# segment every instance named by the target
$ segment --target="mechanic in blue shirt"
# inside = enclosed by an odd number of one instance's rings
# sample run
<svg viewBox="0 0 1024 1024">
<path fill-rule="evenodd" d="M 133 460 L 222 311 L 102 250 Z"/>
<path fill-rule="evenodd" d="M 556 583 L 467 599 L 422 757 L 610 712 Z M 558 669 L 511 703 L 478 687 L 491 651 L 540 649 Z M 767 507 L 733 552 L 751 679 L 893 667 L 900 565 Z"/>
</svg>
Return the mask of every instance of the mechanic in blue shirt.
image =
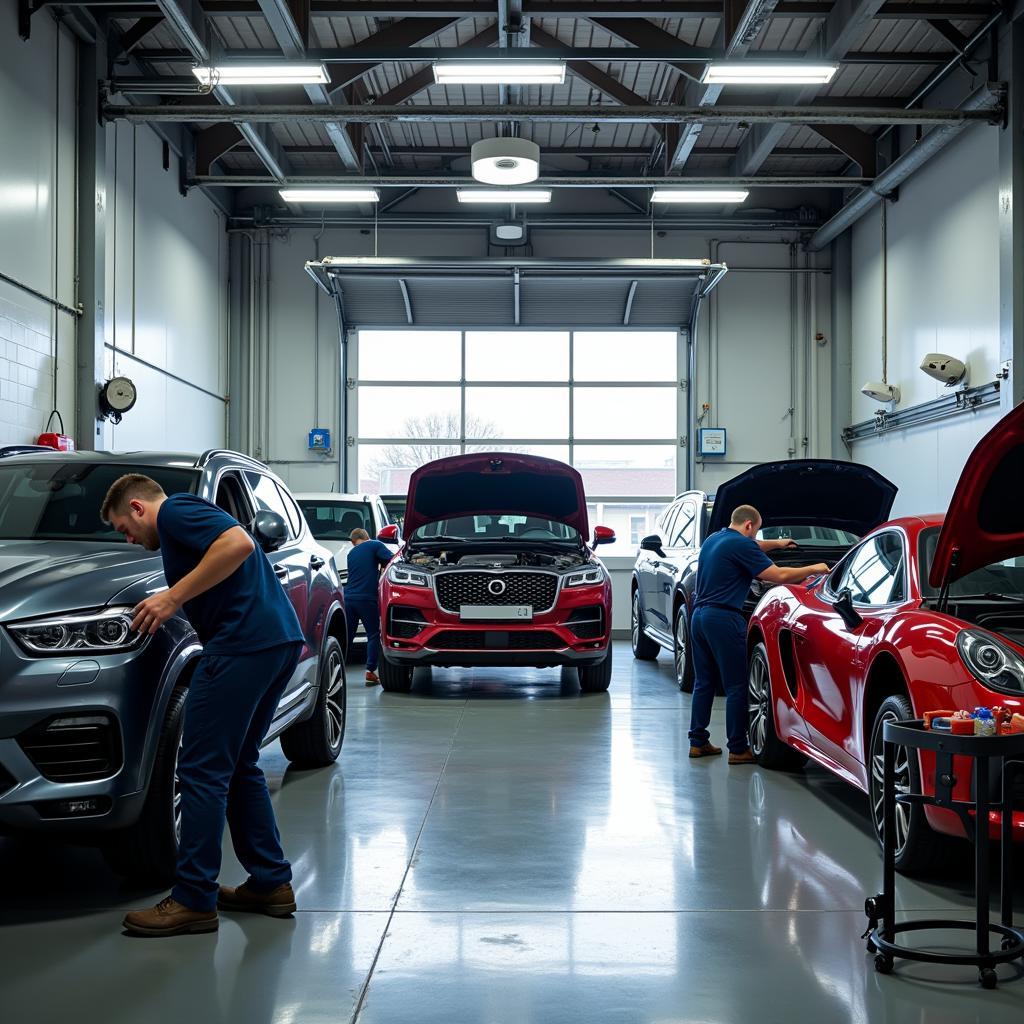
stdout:
<svg viewBox="0 0 1024 1024">
<path fill-rule="evenodd" d="M 131 473 L 116 480 L 105 497 L 101 517 L 132 542 L 161 553 L 168 589 L 151 595 L 135 607 L 132 629 L 151 635 L 182 609 L 204 645 L 202 656 L 189 684 L 177 770 L 181 800 L 181 829 L 175 885 L 171 895 L 152 908 L 127 914 L 123 924 L 129 934 L 156 936 L 215 931 L 218 926 L 217 908 L 285 917 L 296 910 L 289 862 L 285 859 L 265 778 L 257 763 L 261 745 L 271 725 L 280 700 L 299 663 L 305 643 L 299 620 L 267 557 L 235 519 L 211 503 L 185 492 L 168 497 L 154 479 Z M 235 853 L 250 877 L 238 888 L 217 887 L 225 820 L 229 825 Z"/>
<path fill-rule="evenodd" d="M 720 681 L 726 694 L 726 728 L 730 765 L 755 763 L 748 742 L 748 691 L 746 645 L 747 623 L 741 611 L 754 577 L 772 584 L 799 583 L 811 576 L 830 571 L 825 564 L 787 568 L 774 565 L 764 552 L 796 545 L 790 540 L 756 541 L 762 518 L 753 506 L 742 505 L 732 513 L 730 525 L 709 537 L 700 548 L 691 629 L 691 644 L 695 672 L 690 731 L 690 759 L 722 754 L 721 749 L 711 745 L 708 729 L 716 687 Z"/>
<path fill-rule="evenodd" d="M 379 681 L 376 671 L 379 657 L 381 628 L 378 589 L 381 568 L 391 560 L 394 554 L 383 542 L 370 539 L 366 530 L 357 527 L 349 534 L 353 545 L 347 556 L 347 566 L 348 576 L 344 591 L 348 638 L 350 644 L 355 635 L 358 622 L 362 621 L 367 637 L 366 671 L 365 680 L 368 686 L 376 685 Z"/>
</svg>

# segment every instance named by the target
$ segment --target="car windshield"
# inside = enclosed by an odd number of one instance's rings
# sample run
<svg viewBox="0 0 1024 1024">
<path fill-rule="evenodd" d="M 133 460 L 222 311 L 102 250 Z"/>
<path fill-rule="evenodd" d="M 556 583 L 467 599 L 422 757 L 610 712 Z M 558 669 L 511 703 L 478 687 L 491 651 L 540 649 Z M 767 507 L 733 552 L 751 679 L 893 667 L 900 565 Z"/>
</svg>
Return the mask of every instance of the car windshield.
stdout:
<svg viewBox="0 0 1024 1024">
<path fill-rule="evenodd" d="M 1004 597 L 1024 599 L 1024 558 L 1012 558 L 972 571 L 950 585 L 949 594 L 951 598 L 984 597 Z M 938 597 L 938 590 L 930 585 L 928 578 L 936 550 L 940 531 L 938 526 L 921 531 L 919 542 L 919 559 L 922 595 L 925 599 Z"/>
<path fill-rule="evenodd" d="M 317 540 L 340 541 L 349 541 L 352 530 L 361 528 L 373 536 L 373 530 L 370 505 L 366 502 L 356 501 L 299 499 L 299 503 L 312 533 Z"/>
<path fill-rule="evenodd" d="M 757 533 L 757 540 L 792 540 L 801 547 L 849 547 L 855 544 L 859 539 L 856 535 L 839 529 L 819 526 L 803 525 L 777 525 L 764 528 Z"/>
<path fill-rule="evenodd" d="M 457 539 L 461 540 L 500 541 L 530 540 L 578 544 L 579 534 L 575 529 L 563 523 L 533 516 L 507 514 L 462 516 L 433 522 L 417 529 L 413 535 L 413 540 L 428 541 L 435 538 Z"/>
<path fill-rule="evenodd" d="M 86 463 L 55 458 L 46 462 L 0 463 L 0 540 L 81 540 L 124 543 L 123 536 L 101 521 L 100 510 L 110 485 L 123 474 L 140 473 L 156 480 L 168 494 L 194 492 L 200 476 L 195 469 L 127 465 L 122 463 Z"/>
</svg>

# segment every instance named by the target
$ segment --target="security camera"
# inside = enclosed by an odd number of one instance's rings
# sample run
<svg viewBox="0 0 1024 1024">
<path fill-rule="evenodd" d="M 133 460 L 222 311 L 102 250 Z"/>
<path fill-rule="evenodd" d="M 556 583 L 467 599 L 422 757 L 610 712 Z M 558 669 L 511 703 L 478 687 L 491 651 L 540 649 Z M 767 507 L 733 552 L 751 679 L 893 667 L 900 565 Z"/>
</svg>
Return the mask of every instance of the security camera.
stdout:
<svg viewBox="0 0 1024 1024">
<path fill-rule="evenodd" d="M 862 386 L 861 391 L 865 396 L 880 402 L 887 403 L 891 402 L 897 404 L 900 400 L 900 388 L 883 382 L 868 381 Z"/>
<path fill-rule="evenodd" d="M 933 378 L 939 381 L 946 387 L 952 387 L 960 383 L 966 383 L 968 368 L 963 362 L 952 356 L 941 353 L 929 353 L 924 356 L 920 369 Z"/>
</svg>

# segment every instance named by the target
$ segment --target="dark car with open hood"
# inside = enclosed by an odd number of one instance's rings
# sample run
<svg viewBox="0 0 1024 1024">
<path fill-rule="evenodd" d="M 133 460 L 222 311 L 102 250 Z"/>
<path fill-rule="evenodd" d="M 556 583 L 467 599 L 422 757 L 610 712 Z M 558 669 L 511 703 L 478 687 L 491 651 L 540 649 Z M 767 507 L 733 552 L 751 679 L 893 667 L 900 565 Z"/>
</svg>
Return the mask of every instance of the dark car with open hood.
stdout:
<svg viewBox="0 0 1024 1024">
<path fill-rule="evenodd" d="M 329 552 L 315 541 L 286 486 L 261 463 L 234 452 L 215 450 L 202 455 L 65 453 L 50 451 L 12 455 L 0 461 L 0 831 L 45 833 L 98 842 L 115 870 L 161 882 L 173 874 L 179 829 L 176 761 L 188 685 L 203 649 L 194 631 L 180 612 L 151 636 L 131 632 L 132 607 L 166 585 L 159 555 L 130 544 L 99 518 L 107 488 L 124 473 L 138 472 L 156 479 L 168 494 L 188 491 L 214 502 L 250 530 L 293 602 L 305 635 L 303 654 L 278 708 L 267 741 L 279 736 L 288 760 L 304 767 L 327 766 L 339 756 L 345 729 L 345 617 L 339 583 Z"/>
<path fill-rule="evenodd" d="M 678 684 L 686 693 L 693 690 L 693 665 L 689 653 L 689 624 L 700 549 L 706 537 L 728 526 L 733 511 L 740 505 L 753 505 L 763 517 L 759 539 L 789 539 L 797 546 L 770 552 L 769 557 L 779 566 L 802 565 L 812 562 L 836 563 L 866 533 L 887 519 L 897 492 L 896 486 L 868 466 L 834 460 L 792 460 L 755 466 L 723 484 L 713 499 L 700 490 L 680 494 L 658 519 L 656 533 L 642 539 L 633 572 L 631 587 L 631 640 L 635 658 L 652 661 L 663 648 L 673 653 Z M 743 610 L 748 618 L 768 585 L 754 580 Z"/>
<path fill-rule="evenodd" d="M 382 626 L 381 684 L 387 691 L 409 691 L 415 666 L 575 666 L 583 691 L 606 691 L 611 677 L 611 587 L 608 573 L 593 548 L 614 541 L 614 532 L 598 525 L 590 539 L 584 484 L 578 472 L 562 462 L 525 454 L 490 452 L 443 458 L 421 467 L 411 476 L 404 519 L 404 545 L 384 572 L 380 587 Z M 398 531 L 388 527 L 379 538 L 395 541 Z"/>
</svg>

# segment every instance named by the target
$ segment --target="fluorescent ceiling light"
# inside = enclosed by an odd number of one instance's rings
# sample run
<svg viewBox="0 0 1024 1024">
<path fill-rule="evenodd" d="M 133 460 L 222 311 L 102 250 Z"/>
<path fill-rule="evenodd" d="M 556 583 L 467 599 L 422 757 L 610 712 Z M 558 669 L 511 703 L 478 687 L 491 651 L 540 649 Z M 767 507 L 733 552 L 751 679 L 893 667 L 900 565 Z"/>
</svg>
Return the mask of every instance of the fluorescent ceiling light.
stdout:
<svg viewBox="0 0 1024 1024">
<path fill-rule="evenodd" d="M 329 84 L 330 80 L 325 66 L 321 63 L 304 62 L 300 63 L 255 63 L 254 62 L 192 67 L 192 72 L 204 86 L 232 85 Z"/>
<path fill-rule="evenodd" d="M 316 202 L 327 203 L 375 203 L 379 201 L 379 193 L 376 189 L 358 188 L 314 188 L 296 189 L 279 189 L 279 194 L 284 201 L 290 203 Z"/>
<path fill-rule="evenodd" d="M 720 62 L 707 64 L 701 80 L 704 84 L 777 85 L 803 85 L 828 84 L 838 69 L 836 64 L 821 65 L 782 63 L 777 64 L 741 62 L 733 63 Z"/>
<path fill-rule="evenodd" d="M 457 194 L 458 201 L 462 203 L 548 203 L 551 199 L 551 191 L 535 189 L 458 189 Z"/>
<path fill-rule="evenodd" d="M 531 61 L 508 60 L 499 62 L 444 61 L 432 64 L 436 84 L 535 84 L 563 84 L 565 80 L 565 63 L 561 61 Z"/>
<path fill-rule="evenodd" d="M 691 203 L 722 204 L 743 203 L 750 193 L 746 190 L 700 189 L 656 189 L 651 193 L 651 203 Z"/>
</svg>

